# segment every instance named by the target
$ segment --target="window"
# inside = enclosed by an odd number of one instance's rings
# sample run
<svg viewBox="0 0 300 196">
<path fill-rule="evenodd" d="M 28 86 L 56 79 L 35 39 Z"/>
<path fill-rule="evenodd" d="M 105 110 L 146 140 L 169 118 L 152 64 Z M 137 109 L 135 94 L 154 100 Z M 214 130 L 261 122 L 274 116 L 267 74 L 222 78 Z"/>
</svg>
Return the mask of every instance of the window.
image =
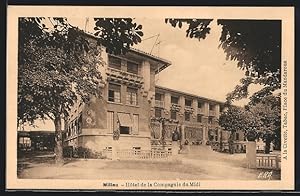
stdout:
<svg viewBox="0 0 300 196">
<path fill-rule="evenodd" d="M 171 119 L 176 120 L 176 111 L 171 111 Z"/>
<path fill-rule="evenodd" d="M 138 64 L 128 61 L 127 64 L 127 72 L 135 74 L 138 74 Z"/>
<path fill-rule="evenodd" d="M 141 151 L 141 147 L 133 147 L 134 153 L 135 154 L 139 154 Z"/>
<path fill-rule="evenodd" d="M 200 122 L 201 124 L 202 120 L 202 115 L 201 114 L 197 114 L 197 122 Z"/>
<path fill-rule="evenodd" d="M 202 108 L 203 106 L 203 102 L 199 101 L 198 102 L 198 108 Z"/>
<path fill-rule="evenodd" d="M 114 113 L 110 111 L 108 111 L 107 114 L 107 127 L 108 133 L 113 133 L 114 125 Z"/>
<path fill-rule="evenodd" d="M 155 117 L 162 117 L 162 109 L 160 108 L 155 108 Z"/>
<path fill-rule="evenodd" d="M 137 135 L 139 132 L 139 115 L 138 114 L 134 114 L 133 117 L 133 121 L 132 134 L 133 134 Z"/>
<path fill-rule="evenodd" d="M 121 126 L 120 127 L 120 134 L 130 134 L 130 128 L 129 127 Z"/>
<path fill-rule="evenodd" d="M 110 56 L 108 58 L 108 63 L 109 61 L 108 65 L 109 67 L 121 70 L 121 59 L 116 57 Z"/>
<path fill-rule="evenodd" d="M 108 97 L 108 101 L 119 103 L 121 102 L 121 92 L 120 94 L 121 90 L 121 86 L 120 85 L 110 84 L 109 83 Z"/>
<path fill-rule="evenodd" d="M 208 123 L 211 124 L 213 123 L 213 118 L 212 117 L 208 117 Z"/>
<path fill-rule="evenodd" d="M 239 140 L 239 133 L 236 133 L 236 140 Z"/>
<path fill-rule="evenodd" d="M 137 96 L 137 89 L 127 87 L 127 93 L 126 100 L 126 104 L 131 105 L 138 105 Z"/>
<path fill-rule="evenodd" d="M 190 113 L 185 112 L 185 121 L 190 121 Z"/>
<path fill-rule="evenodd" d="M 117 113 L 118 121 L 119 124 L 120 134 L 130 134 L 131 128 L 132 130 L 133 124 L 132 119 L 129 113 Z"/>
<path fill-rule="evenodd" d="M 186 99 L 185 100 L 185 106 L 191 107 L 192 105 L 192 100 Z"/>
<path fill-rule="evenodd" d="M 158 93 L 155 93 L 155 100 L 157 100 L 161 101 L 162 99 L 162 94 Z"/>
<path fill-rule="evenodd" d="M 177 97 L 171 96 L 171 103 L 174 104 L 178 104 L 179 100 L 179 98 Z"/>
<path fill-rule="evenodd" d="M 213 111 L 215 106 L 211 104 L 209 104 L 209 110 L 212 111 Z"/>
</svg>

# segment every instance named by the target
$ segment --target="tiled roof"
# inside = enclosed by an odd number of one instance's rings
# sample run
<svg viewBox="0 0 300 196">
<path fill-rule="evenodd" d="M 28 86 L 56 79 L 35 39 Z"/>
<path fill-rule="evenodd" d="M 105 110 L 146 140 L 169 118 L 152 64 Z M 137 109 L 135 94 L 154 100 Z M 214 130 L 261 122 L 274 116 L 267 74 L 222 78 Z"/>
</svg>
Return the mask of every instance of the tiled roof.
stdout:
<svg viewBox="0 0 300 196">
<path fill-rule="evenodd" d="M 157 60 L 159 60 L 167 64 L 171 65 L 171 61 L 164 59 L 160 57 L 156 56 L 144 51 L 134 48 L 130 48 L 131 51 L 134 51 L 138 53 L 143 54 L 149 57 L 153 58 Z"/>
</svg>

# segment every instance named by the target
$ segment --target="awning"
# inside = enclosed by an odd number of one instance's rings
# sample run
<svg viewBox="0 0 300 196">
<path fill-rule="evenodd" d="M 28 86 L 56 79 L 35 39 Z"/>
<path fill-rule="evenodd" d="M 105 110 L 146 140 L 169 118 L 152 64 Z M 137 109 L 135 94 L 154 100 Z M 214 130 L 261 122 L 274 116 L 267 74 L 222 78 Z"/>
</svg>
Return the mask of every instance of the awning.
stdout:
<svg viewBox="0 0 300 196">
<path fill-rule="evenodd" d="M 120 122 L 120 126 L 128 127 L 132 127 L 133 125 L 133 124 L 130 114 L 121 113 L 117 113 L 119 124 Z"/>
</svg>

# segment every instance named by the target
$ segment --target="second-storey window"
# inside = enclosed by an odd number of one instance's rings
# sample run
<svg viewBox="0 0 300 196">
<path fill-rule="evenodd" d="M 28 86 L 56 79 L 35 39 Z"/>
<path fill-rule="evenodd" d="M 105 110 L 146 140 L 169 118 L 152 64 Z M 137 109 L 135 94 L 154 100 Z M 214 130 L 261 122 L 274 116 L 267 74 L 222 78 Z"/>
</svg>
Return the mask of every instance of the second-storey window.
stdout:
<svg viewBox="0 0 300 196">
<path fill-rule="evenodd" d="M 127 93 L 126 100 L 126 104 L 131 105 L 138 105 L 137 93 L 137 89 L 127 87 Z"/>
<path fill-rule="evenodd" d="M 185 99 L 185 106 L 190 107 L 192 106 L 192 100 L 188 99 Z"/>
<path fill-rule="evenodd" d="M 179 100 L 179 98 L 174 96 L 171 96 L 171 103 L 174 104 L 178 104 Z"/>
<path fill-rule="evenodd" d="M 204 102 L 198 101 L 198 108 L 202 108 L 204 104 L 202 103 Z"/>
<path fill-rule="evenodd" d="M 121 70 L 121 59 L 113 56 L 109 56 L 108 59 L 108 66 L 112 68 Z"/>
<path fill-rule="evenodd" d="M 120 85 L 110 84 L 109 83 L 108 97 L 108 101 L 118 103 L 122 102 L 121 101 L 121 87 Z"/>
<path fill-rule="evenodd" d="M 138 74 L 138 64 L 128 61 L 127 62 L 127 72 L 135 74 Z"/>
<path fill-rule="evenodd" d="M 202 120 L 202 115 L 201 114 L 197 114 L 197 122 L 200 122 L 201 124 Z"/>
<path fill-rule="evenodd" d="M 155 93 L 155 100 L 163 101 L 161 100 L 163 100 L 162 97 L 163 95 L 159 93 Z"/>
</svg>

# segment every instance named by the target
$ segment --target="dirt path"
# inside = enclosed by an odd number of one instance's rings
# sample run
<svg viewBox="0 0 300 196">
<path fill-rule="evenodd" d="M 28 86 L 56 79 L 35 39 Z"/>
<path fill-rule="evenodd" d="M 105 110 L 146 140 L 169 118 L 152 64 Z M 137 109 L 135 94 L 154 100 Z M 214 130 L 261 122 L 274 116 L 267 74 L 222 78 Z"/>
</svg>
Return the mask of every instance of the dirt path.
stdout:
<svg viewBox="0 0 300 196">
<path fill-rule="evenodd" d="M 236 180 L 256 180 L 259 172 L 259 170 L 251 169 L 247 169 L 246 164 L 246 158 L 245 154 L 237 154 L 231 155 L 215 152 L 205 146 L 193 151 L 191 150 L 190 154 L 181 154 L 169 161 L 154 162 L 140 161 L 114 161 L 97 159 L 99 160 L 74 160 L 67 162 L 64 166 L 60 167 L 55 166 L 48 158 L 45 162 L 45 157 L 36 158 L 38 157 L 23 159 L 18 165 L 20 178 L 41 179 L 114 179 L 135 180 L 137 179 L 146 180 L 221 180 L 229 179 Z"/>
</svg>

